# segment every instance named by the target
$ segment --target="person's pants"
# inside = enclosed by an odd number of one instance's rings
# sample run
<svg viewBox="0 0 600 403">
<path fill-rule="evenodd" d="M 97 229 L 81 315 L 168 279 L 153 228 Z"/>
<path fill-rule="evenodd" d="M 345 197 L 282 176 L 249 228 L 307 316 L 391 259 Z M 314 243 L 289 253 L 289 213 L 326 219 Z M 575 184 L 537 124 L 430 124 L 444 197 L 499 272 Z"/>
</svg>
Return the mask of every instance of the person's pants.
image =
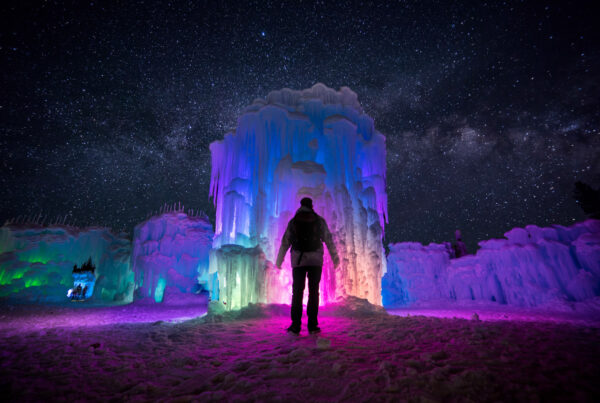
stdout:
<svg viewBox="0 0 600 403">
<path fill-rule="evenodd" d="M 318 323 L 317 319 L 319 302 L 319 285 L 321 278 L 322 270 L 322 266 L 302 266 L 293 268 L 293 289 L 291 309 L 291 314 L 292 324 L 299 328 L 301 324 L 302 310 L 303 310 L 302 303 L 305 286 L 306 277 L 308 276 L 308 282 L 309 294 L 307 306 L 308 328 L 311 329 L 317 327 Z"/>
</svg>

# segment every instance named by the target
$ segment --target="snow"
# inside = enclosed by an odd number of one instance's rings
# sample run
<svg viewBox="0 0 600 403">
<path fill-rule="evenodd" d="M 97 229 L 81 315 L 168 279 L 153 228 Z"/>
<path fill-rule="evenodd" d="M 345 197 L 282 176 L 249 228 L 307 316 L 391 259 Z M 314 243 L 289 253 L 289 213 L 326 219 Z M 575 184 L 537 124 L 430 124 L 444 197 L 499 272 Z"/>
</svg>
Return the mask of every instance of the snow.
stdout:
<svg viewBox="0 0 600 403">
<path fill-rule="evenodd" d="M 215 276 L 209 273 L 209 253 L 212 246 L 213 232 L 212 226 L 204 215 L 198 216 L 184 213 L 180 206 L 173 206 L 173 210 L 167 211 L 151 218 L 135 226 L 131 261 L 133 270 L 135 274 L 136 296 L 144 298 L 151 298 L 160 303 L 169 291 L 177 293 L 193 293 L 199 291 L 199 287 L 212 292 L 215 287 Z"/>
<path fill-rule="evenodd" d="M 79 266 L 91 258 L 95 268 L 96 281 L 93 292 L 94 298 L 104 301 L 131 301 L 133 296 L 133 273 L 130 268 L 130 260 L 131 242 L 122 235 L 116 235 L 107 228 L 93 227 L 83 228 L 61 225 L 44 226 L 33 224 L 10 224 L 0 227 L 0 297 L 25 301 L 54 302 L 66 299 L 67 290 L 74 287 L 73 269 L 75 265 Z"/>
<path fill-rule="evenodd" d="M 207 303 L 171 306 L 167 304 L 141 303 L 109 307 L 89 306 L 87 302 L 53 306 L 3 305 L 0 320 L 0 388 L 8 401 L 82 400 L 269 401 L 466 401 L 533 401 L 546 400 L 593 401 L 600 393 L 598 374 L 600 321 L 576 324 L 560 321 L 520 320 L 518 316 L 490 321 L 479 311 L 480 320 L 466 319 L 447 317 L 395 316 L 357 299 L 321 308 L 320 323 L 323 333 L 312 336 L 303 328 L 300 336 L 287 335 L 284 330 L 289 324 L 289 306 L 252 304 L 236 313 L 222 312 L 220 321 L 203 314 Z M 181 321 L 187 315 L 200 317 Z"/>
<path fill-rule="evenodd" d="M 373 120 L 363 113 L 356 94 L 344 86 L 338 91 L 317 83 L 311 88 L 300 91 L 286 89 L 271 92 L 266 98 L 254 101 L 239 118 L 236 129 L 211 145 L 212 167 L 210 191 L 216 206 L 216 222 L 213 246 L 215 250 L 231 244 L 246 248 L 260 247 L 267 262 L 274 262 L 284 230 L 305 196 L 312 198 L 317 213 L 325 218 L 331 231 L 342 262 L 340 270 L 336 272 L 329 256 L 325 254 L 320 294 L 324 302 L 334 301 L 339 297 L 351 295 L 369 299 L 373 303 L 381 304 L 381 277 L 385 271 L 385 259 L 382 240 L 387 213 L 387 195 L 385 191 L 385 137 L 375 130 Z M 273 284 L 266 298 L 269 303 L 289 303 L 290 276 L 270 274 L 269 281 Z M 284 273 L 290 271 L 289 256 L 283 263 Z M 244 267 L 260 265 L 259 261 L 244 261 Z M 246 259 L 259 258 L 260 254 L 246 254 Z M 259 283 L 253 294 L 260 294 Z M 241 278 L 242 283 L 253 283 Z"/>
<path fill-rule="evenodd" d="M 453 302 L 485 302 L 516 307 L 537 307 L 557 311 L 577 309 L 599 310 L 600 282 L 600 221 L 591 219 L 568 227 L 558 226 L 543 228 L 531 225 L 524 228 L 516 228 L 506 233 L 506 239 L 495 239 L 479 242 L 481 249 L 474 255 L 469 255 L 456 259 L 450 259 L 448 244 L 432 244 L 425 246 L 418 243 L 401 243 L 390 245 L 390 253 L 388 257 L 388 271 L 382 280 L 383 302 L 386 307 L 417 307 L 424 303 L 440 306 Z"/>
</svg>

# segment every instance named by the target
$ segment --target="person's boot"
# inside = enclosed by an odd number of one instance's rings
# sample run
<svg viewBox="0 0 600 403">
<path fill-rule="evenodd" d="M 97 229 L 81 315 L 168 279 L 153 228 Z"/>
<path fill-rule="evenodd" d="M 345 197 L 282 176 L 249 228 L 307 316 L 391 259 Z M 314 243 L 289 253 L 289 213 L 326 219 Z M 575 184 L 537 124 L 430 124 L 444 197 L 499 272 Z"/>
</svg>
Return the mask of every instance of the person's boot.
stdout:
<svg viewBox="0 0 600 403">
<path fill-rule="evenodd" d="M 317 326 L 313 326 L 315 327 L 309 327 L 308 332 L 309 330 L 309 334 L 317 334 L 321 332 L 321 329 Z"/>
<path fill-rule="evenodd" d="M 287 333 L 295 335 L 299 335 L 300 331 L 300 326 L 293 323 L 287 329 Z"/>
</svg>

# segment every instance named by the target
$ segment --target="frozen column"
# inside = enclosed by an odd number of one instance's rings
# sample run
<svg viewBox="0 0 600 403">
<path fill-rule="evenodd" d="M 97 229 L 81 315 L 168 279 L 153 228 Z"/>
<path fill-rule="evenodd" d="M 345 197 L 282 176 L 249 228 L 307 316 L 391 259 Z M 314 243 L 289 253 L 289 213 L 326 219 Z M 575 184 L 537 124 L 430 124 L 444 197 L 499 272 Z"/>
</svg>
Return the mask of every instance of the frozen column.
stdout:
<svg viewBox="0 0 600 403">
<path fill-rule="evenodd" d="M 210 192 L 216 205 L 216 224 L 213 248 L 217 250 L 231 244 L 246 248 L 259 248 L 267 261 L 273 262 L 288 221 L 293 217 L 302 197 L 312 197 L 316 213 L 324 217 L 333 235 L 342 262 L 340 271 L 335 271 L 326 251 L 321 284 L 321 299 L 323 303 L 348 295 L 366 298 L 372 303 L 381 304 L 381 278 L 385 272 L 385 258 L 382 241 L 384 227 L 387 217 L 387 196 L 385 192 L 385 137 L 374 129 L 373 119 L 363 113 L 355 93 L 345 87 L 337 91 L 319 84 L 301 91 L 287 89 L 271 92 L 266 99 L 258 99 L 239 116 L 237 129 L 211 144 L 212 168 Z M 273 273 L 268 263 L 266 302 L 289 302 L 291 291 L 289 253 L 281 274 Z M 218 272 L 219 280 L 231 284 L 230 276 L 244 276 L 241 269 L 223 268 L 211 261 L 211 267 Z M 247 252 L 248 257 L 261 254 Z"/>
</svg>

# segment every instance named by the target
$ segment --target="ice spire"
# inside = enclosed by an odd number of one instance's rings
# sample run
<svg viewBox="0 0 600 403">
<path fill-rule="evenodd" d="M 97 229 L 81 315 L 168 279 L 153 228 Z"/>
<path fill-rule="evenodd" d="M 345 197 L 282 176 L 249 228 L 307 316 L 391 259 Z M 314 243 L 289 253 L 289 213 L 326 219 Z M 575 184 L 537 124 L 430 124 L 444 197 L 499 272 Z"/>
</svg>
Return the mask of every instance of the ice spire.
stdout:
<svg viewBox="0 0 600 403">
<path fill-rule="evenodd" d="M 302 197 L 309 197 L 313 199 L 316 212 L 325 218 L 334 236 L 342 261 L 342 268 L 337 274 L 333 271 L 331 262 L 326 254 L 321 287 L 322 299 L 326 302 L 347 294 L 367 298 L 372 302 L 381 304 L 381 278 L 385 271 L 385 257 L 382 244 L 383 229 L 387 216 L 385 137 L 375 130 L 373 120 L 363 112 L 356 94 L 344 86 L 338 91 L 317 83 L 311 88 L 300 91 L 285 89 L 269 93 L 266 99 L 255 100 L 239 118 L 236 130 L 225 135 L 224 139 L 211 144 L 212 166 L 210 193 L 216 205 L 216 226 L 213 247 L 218 248 L 228 244 L 234 244 L 248 248 L 259 246 L 264 252 L 267 260 L 274 261 L 276 251 L 288 221 L 294 214 Z M 281 284 L 286 292 L 268 302 L 288 302 L 288 286 Z M 283 267 L 290 265 L 287 259 Z"/>
</svg>

